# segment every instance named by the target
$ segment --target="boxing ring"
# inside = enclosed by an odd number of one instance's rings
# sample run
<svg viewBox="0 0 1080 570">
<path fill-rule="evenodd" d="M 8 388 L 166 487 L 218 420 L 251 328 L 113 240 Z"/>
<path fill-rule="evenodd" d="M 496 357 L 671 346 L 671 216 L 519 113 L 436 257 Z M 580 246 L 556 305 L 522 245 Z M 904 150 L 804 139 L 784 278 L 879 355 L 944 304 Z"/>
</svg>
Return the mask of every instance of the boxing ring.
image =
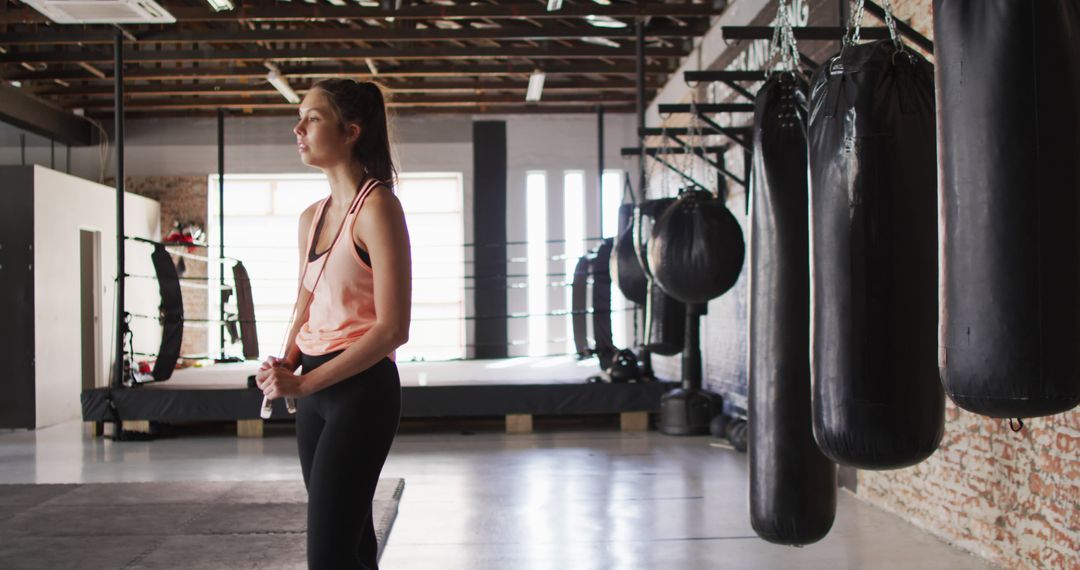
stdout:
<svg viewBox="0 0 1080 570">
<path fill-rule="evenodd" d="M 625 383 L 590 383 L 585 380 L 599 369 L 595 358 L 580 360 L 565 355 L 558 356 L 436 362 L 404 362 L 399 364 L 403 394 L 402 417 L 426 418 L 484 416 L 615 414 L 631 412 L 646 413 L 658 411 L 661 395 L 673 385 L 662 382 Z M 257 361 L 178 369 L 168 382 L 154 383 L 119 390 L 102 388 L 84 391 L 82 395 L 84 421 L 110 421 L 108 400 L 110 396 L 122 421 L 186 422 L 258 420 L 262 392 L 250 386 L 248 378 L 259 368 Z M 276 402 L 271 420 L 291 419 L 283 404 Z"/>
</svg>

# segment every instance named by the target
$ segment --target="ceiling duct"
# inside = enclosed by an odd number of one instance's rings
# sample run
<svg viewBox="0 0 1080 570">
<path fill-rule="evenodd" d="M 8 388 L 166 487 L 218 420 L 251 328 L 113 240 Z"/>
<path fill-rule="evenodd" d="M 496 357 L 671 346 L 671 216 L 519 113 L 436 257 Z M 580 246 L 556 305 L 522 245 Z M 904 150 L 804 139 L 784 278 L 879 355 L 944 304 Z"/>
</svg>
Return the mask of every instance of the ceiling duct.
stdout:
<svg viewBox="0 0 1080 570">
<path fill-rule="evenodd" d="M 62 24 L 115 24 L 154 23 L 176 23 L 175 18 L 154 0 L 22 0 L 27 4 L 43 14 L 55 23 Z"/>
</svg>

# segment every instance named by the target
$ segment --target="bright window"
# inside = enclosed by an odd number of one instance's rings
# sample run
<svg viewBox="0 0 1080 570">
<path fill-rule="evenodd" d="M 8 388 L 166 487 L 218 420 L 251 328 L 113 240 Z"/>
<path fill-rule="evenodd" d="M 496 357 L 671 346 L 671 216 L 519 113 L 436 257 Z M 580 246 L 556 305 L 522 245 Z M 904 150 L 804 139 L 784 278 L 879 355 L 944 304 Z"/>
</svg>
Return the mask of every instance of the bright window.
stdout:
<svg viewBox="0 0 1080 570">
<path fill-rule="evenodd" d="M 548 276 L 547 217 L 547 181 L 545 172 L 528 172 L 526 176 L 526 198 L 527 218 L 526 222 L 527 254 L 528 309 L 529 357 L 547 354 L 548 342 L 547 336 L 548 284 L 550 280 Z"/>
<path fill-rule="evenodd" d="M 616 237 L 618 222 L 618 208 L 622 204 L 623 190 L 623 170 L 605 170 L 602 177 L 602 190 L 603 224 L 602 233 L 605 238 Z M 628 346 L 631 342 L 627 338 L 627 320 L 631 315 L 626 311 L 628 302 L 619 290 L 617 284 L 617 276 L 612 275 L 611 307 L 612 311 L 612 334 L 614 344 L 621 349 Z"/>
<path fill-rule="evenodd" d="M 279 354 L 296 296 L 299 276 L 298 217 L 305 208 L 329 194 L 326 178 L 318 174 L 292 175 L 227 175 L 225 179 L 224 220 L 225 256 L 242 260 L 251 278 L 260 354 L 264 356 Z M 413 262 L 413 304 L 409 343 L 397 350 L 398 361 L 417 359 L 435 360 L 465 357 L 464 296 L 464 240 L 462 182 L 461 173 L 402 173 L 397 194 L 403 205 L 410 232 Z M 217 175 L 210 177 L 209 224 L 210 252 L 214 260 L 210 265 L 211 284 L 209 318 L 217 319 L 219 309 L 217 285 L 218 224 Z M 210 327 L 210 350 L 215 353 L 219 342 L 219 327 Z M 235 312 L 234 296 L 226 306 L 226 311 Z M 226 350 L 226 354 L 241 354 L 238 346 Z M 226 265 L 226 282 L 231 283 L 231 272 Z"/>
<path fill-rule="evenodd" d="M 576 266 L 580 258 L 585 252 L 585 176 L 583 171 L 566 171 L 564 175 L 564 215 L 565 263 L 566 285 L 573 283 Z M 575 352 L 573 336 L 572 318 L 569 314 L 566 320 L 566 346 L 567 352 Z M 572 310 L 572 287 L 565 287 L 565 297 L 567 310 Z"/>
</svg>

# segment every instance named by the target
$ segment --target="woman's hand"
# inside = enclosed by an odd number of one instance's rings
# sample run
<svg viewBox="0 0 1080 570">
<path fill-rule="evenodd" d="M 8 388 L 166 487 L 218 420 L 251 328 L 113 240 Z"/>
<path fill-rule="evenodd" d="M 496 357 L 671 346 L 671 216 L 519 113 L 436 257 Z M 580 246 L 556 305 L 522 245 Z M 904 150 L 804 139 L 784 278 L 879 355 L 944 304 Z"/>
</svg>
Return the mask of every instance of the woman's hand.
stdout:
<svg viewBox="0 0 1080 570">
<path fill-rule="evenodd" d="M 293 372 L 297 369 L 299 365 L 287 359 L 273 356 L 268 356 L 261 364 L 259 370 L 260 372 L 275 367 L 281 367 Z"/>
<path fill-rule="evenodd" d="M 299 398 L 306 396 L 305 386 L 300 377 L 294 374 L 288 363 L 274 357 L 270 357 L 261 366 L 256 375 L 257 386 L 262 390 L 267 399 L 272 400 L 282 397 Z"/>
</svg>

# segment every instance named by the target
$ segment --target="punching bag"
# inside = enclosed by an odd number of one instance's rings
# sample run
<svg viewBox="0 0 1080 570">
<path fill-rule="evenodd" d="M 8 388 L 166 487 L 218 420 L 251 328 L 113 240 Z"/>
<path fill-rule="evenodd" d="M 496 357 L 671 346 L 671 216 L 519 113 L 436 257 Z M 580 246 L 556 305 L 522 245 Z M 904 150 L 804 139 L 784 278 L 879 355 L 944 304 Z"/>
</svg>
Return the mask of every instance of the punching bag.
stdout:
<svg viewBox="0 0 1080 570">
<path fill-rule="evenodd" d="M 171 256 L 159 243 L 154 248 L 151 257 L 158 283 L 161 300 L 159 307 L 159 320 L 162 326 L 162 334 L 157 356 L 151 373 L 154 381 L 164 381 L 170 379 L 180 355 L 183 337 L 184 322 L 183 297 L 177 270 Z"/>
<path fill-rule="evenodd" d="M 944 396 L 937 369 L 937 242 L 935 114 L 932 65 L 912 51 L 902 51 L 890 40 L 848 46 L 814 72 L 808 126 L 811 232 L 811 362 L 814 435 L 821 449 L 831 460 L 863 469 L 891 469 L 914 465 L 933 453 L 943 434 Z"/>
<path fill-rule="evenodd" d="M 654 282 L 651 286 L 646 307 L 646 336 L 644 348 L 656 354 L 667 356 L 673 356 L 679 354 L 684 349 L 685 335 L 686 309 L 685 305 L 667 294 Z"/>
<path fill-rule="evenodd" d="M 836 467 L 817 447 L 812 432 L 809 350 L 809 254 L 807 208 L 806 83 L 794 73 L 777 73 L 768 79 L 756 96 L 755 107 L 750 203 L 750 279 L 749 418 L 750 504 L 751 524 L 758 536 L 772 543 L 799 545 L 813 543 L 824 537 L 832 526 L 836 509 Z"/>
<path fill-rule="evenodd" d="M 632 227 L 627 227 L 616 239 L 610 258 L 609 274 L 615 279 L 620 292 L 631 302 L 642 305 L 646 305 L 648 294 L 648 284 L 644 270 L 637 258 L 633 242 L 634 234 Z"/>
<path fill-rule="evenodd" d="M 648 249 L 648 264 L 654 279 L 667 293 L 683 303 L 702 304 L 720 296 L 734 286 L 742 269 L 745 255 L 745 246 L 741 228 L 734 216 L 724 205 L 723 201 L 704 191 L 686 191 L 659 216 L 653 229 Z"/>
<path fill-rule="evenodd" d="M 1080 170 L 1080 4 L 1075 0 L 934 0 L 939 119 L 942 243 L 942 280 L 939 365 L 946 392 L 960 408 L 991 417 L 1034 417 L 1067 411 L 1080 403 Z"/>
</svg>

